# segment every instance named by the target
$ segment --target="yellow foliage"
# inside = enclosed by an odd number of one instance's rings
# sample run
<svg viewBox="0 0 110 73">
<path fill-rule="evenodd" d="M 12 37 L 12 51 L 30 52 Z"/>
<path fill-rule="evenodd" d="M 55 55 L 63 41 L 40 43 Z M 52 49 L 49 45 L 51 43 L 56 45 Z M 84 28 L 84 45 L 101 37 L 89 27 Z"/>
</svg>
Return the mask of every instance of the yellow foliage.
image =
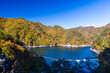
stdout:
<svg viewBox="0 0 110 73">
<path fill-rule="evenodd" d="M 103 50 L 106 48 L 102 47 L 102 51 Z"/>
<path fill-rule="evenodd" d="M 23 46 L 17 45 L 17 49 L 22 51 L 23 53 L 25 49 Z"/>
<path fill-rule="evenodd" d="M 9 48 L 11 47 L 2 47 L 2 52 L 6 55 L 11 59 L 14 59 L 14 56 L 11 52 L 13 51 Z"/>
<path fill-rule="evenodd" d="M 100 46 L 98 44 L 96 48 L 99 49 Z"/>
</svg>

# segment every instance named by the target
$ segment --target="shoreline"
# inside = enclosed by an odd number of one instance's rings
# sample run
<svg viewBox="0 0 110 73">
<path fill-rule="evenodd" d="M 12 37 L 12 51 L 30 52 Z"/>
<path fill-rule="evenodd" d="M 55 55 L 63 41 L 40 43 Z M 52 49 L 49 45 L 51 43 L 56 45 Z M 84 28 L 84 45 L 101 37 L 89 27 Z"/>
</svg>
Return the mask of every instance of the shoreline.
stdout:
<svg viewBox="0 0 110 73">
<path fill-rule="evenodd" d="M 52 47 L 56 45 L 40 45 L 38 46 L 23 46 L 26 48 L 32 48 L 43 47 Z"/>
<path fill-rule="evenodd" d="M 90 47 L 92 45 L 66 45 L 59 44 L 55 45 L 45 45 L 33 46 L 23 46 L 26 48 L 36 48 L 40 47 L 38 48 L 43 47 L 49 47 L 58 46 L 67 47 L 71 48 L 69 47 L 76 47 L 74 48 L 83 47 Z"/>
<path fill-rule="evenodd" d="M 74 48 L 83 47 L 90 47 L 92 45 L 69 45 L 71 44 L 67 45 L 58 44 L 57 46 L 69 47 L 76 47 Z"/>
<path fill-rule="evenodd" d="M 101 50 L 99 50 L 99 51 L 95 49 L 91 48 L 89 49 L 97 54 L 99 54 L 103 51 Z"/>
</svg>

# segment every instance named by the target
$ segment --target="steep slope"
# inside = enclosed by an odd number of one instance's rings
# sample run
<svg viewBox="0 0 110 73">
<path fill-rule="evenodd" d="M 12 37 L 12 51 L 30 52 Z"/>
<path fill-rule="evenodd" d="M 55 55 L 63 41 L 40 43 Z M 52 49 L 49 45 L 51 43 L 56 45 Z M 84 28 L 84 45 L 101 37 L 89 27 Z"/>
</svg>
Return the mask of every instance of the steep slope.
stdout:
<svg viewBox="0 0 110 73">
<path fill-rule="evenodd" d="M 107 24 L 107 25 L 100 27 L 94 28 L 96 27 L 91 26 L 87 27 L 78 27 L 70 29 L 68 30 L 75 30 L 80 32 L 81 33 L 92 43 L 92 40 L 96 39 L 96 36 L 99 36 L 104 30 L 105 29 L 110 27 L 110 24 Z"/>
<path fill-rule="evenodd" d="M 0 17 L 0 28 L 3 32 L 12 36 L 16 39 L 22 42 L 26 45 L 48 45 L 57 43 L 60 44 L 67 44 L 66 40 L 67 40 L 66 38 L 67 34 L 69 31 L 64 29 L 64 28 L 61 27 L 57 25 L 53 26 L 55 27 L 46 26 L 39 22 L 32 22 L 28 21 L 21 17 L 17 19 L 13 18 L 4 18 Z M 78 38 L 71 38 L 75 40 L 76 39 Z M 75 35 L 78 37 L 80 36 Z M 83 44 L 85 43 L 80 43 Z"/>
<path fill-rule="evenodd" d="M 89 44 L 86 39 L 85 39 L 84 35 L 83 35 L 77 31 L 73 30 L 72 30 L 68 31 L 68 32 L 66 36 L 66 42 L 72 44 L 76 45 L 80 45 L 87 44 L 88 43 Z"/>
<path fill-rule="evenodd" d="M 99 50 L 104 50 L 106 48 L 110 48 L 110 28 L 106 28 L 98 37 L 94 40 L 92 44 L 92 48 Z"/>
<path fill-rule="evenodd" d="M 14 38 L 18 39 L 23 42 L 27 45 L 31 45 L 36 44 L 33 42 L 37 39 L 39 38 L 36 38 L 36 36 L 40 38 L 42 36 L 45 34 L 45 30 L 44 32 L 43 30 L 38 24 L 31 22 L 28 21 L 22 18 L 15 19 L 13 18 L 7 18 L 9 19 L 5 18 L 7 19 L 1 18 L 3 19 L 0 19 L 1 22 L 2 20 L 1 25 L 4 32 L 9 34 L 13 36 Z"/>
<path fill-rule="evenodd" d="M 14 39 L 11 35 L 7 34 L 6 34 L 0 30 L 0 48 L 2 52 L 3 53 L 9 57 L 7 58 L 13 59 L 17 58 L 17 57 L 22 55 L 22 54 L 26 53 L 26 51 L 27 49 L 23 47 L 24 44 L 18 40 Z"/>
</svg>

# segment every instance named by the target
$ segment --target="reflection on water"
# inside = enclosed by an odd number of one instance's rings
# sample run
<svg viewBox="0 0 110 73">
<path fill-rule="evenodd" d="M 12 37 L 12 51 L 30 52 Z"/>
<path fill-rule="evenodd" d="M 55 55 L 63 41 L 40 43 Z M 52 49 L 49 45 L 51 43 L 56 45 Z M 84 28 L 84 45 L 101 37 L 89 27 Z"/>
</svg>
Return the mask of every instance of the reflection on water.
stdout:
<svg viewBox="0 0 110 73">
<path fill-rule="evenodd" d="M 89 49 L 92 47 L 77 48 L 72 48 L 57 46 L 59 47 L 55 47 L 43 48 L 36 48 L 30 49 L 31 52 L 35 52 L 35 53 L 40 55 L 49 57 L 57 59 L 61 58 L 60 59 L 66 58 L 64 59 L 83 59 L 87 57 L 92 57 L 97 58 L 97 55 Z M 51 61 L 47 59 L 45 59 L 48 61 Z"/>
</svg>

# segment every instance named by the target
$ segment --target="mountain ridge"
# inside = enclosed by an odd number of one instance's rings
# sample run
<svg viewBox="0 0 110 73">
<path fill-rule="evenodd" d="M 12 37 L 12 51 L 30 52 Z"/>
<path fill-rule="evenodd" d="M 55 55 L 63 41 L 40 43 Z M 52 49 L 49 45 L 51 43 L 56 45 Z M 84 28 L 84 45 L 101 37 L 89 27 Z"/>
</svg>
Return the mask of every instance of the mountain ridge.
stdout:
<svg viewBox="0 0 110 73">
<path fill-rule="evenodd" d="M 78 31 L 76 32 L 75 30 L 71 31 L 71 30 L 69 31 L 58 25 L 52 26 L 54 27 L 47 26 L 39 22 L 31 22 L 27 20 L 25 20 L 25 19 L 21 17 L 17 19 L 13 18 L 0 18 L 0 28 L 3 32 L 8 34 L 21 41 L 26 45 L 35 45 L 33 46 L 38 45 L 54 45 L 55 43 L 60 44 L 66 44 L 68 43 L 76 45 L 87 44 L 87 40 L 85 43 L 84 41 L 86 40 L 82 41 L 81 40 L 81 39 L 85 39 L 86 38 L 82 35 L 84 34 L 79 33 Z M 67 39 L 69 39 L 70 37 L 70 41 L 67 41 Z M 77 43 L 72 42 L 74 41 Z M 67 34 L 69 33 L 69 36 Z M 66 38 L 67 36 L 69 37 L 67 38 Z M 74 32 L 72 33 L 69 32 Z M 78 35 L 75 35 L 76 34 Z"/>
<path fill-rule="evenodd" d="M 70 35 L 72 39 L 69 40 L 73 43 L 73 41 L 77 41 L 77 43 L 78 45 L 85 44 L 84 42 L 80 41 L 81 42 L 83 43 L 79 43 L 79 41 L 78 39 L 82 39 L 83 36 L 83 39 L 87 39 L 88 41 L 88 42 L 92 42 L 92 40 L 94 40 L 97 35 L 98 37 L 105 28 L 109 28 L 110 27 L 110 23 L 104 26 L 100 27 L 96 27 L 92 26 L 84 27 L 80 26 L 75 28 L 70 28 L 72 29 L 67 30 L 62 27 L 58 25 L 54 25 L 53 27 L 49 26 L 47 26 L 39 22 L 31 22 L 21 17 L 17 18 L 18 19 L 14 18 L 6 18 L 0 17 L 0 28 L 2 28 L 2 30 L 6 33 L 8 33 L 16 38 L 20 39 L 21 41 L 25 42 L 26 45 L 36 45 L 34 44 L 38 45 L 41 44 L 48 45 L 47 43 L 51 44 L 55 44 L 56 42 L 60 44 L 67 44 L 68 42 L 66 37 L 67 37 L 69 33 L 69 37 Z M 78 33 L 78 35 L 82 34 L 81 35 L 81 38 L 80 36 L 76 36 L 75 35 L 75 39 L 74 37 L 73 39 L 74 35 Z M 39 39 L 40 41 L 38 44 Z M 87 41 L 85 42 L 87 43 Z M 35 43 L 36 42 L 38 43 Z"/>
</svg>

